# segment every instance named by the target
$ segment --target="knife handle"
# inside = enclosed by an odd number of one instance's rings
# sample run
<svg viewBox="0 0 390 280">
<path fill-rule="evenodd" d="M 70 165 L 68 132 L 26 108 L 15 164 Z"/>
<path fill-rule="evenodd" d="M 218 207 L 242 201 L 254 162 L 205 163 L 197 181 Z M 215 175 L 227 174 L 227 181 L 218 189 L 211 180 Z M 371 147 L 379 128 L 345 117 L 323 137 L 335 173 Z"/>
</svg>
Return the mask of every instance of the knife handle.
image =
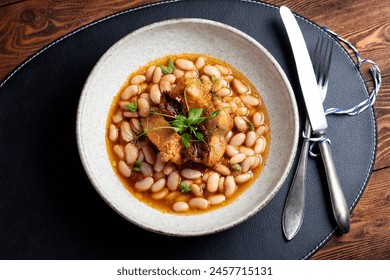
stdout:
<svg viewBox="0 0 390 280">
<path fill-rule="evenodd" d="M 308 154 L 309 147 L 310 141 L 304 138 L 301 151 L 296 170 L 294 176 L 285 204 L 283 214 L 283 231 L 285 236 L 287 240 L 291 240 L 295 236 L 299 230 L 302 224 L 304 213 L 306 190 L 306 182 Z M 310 123 L 308 119 L 306 119 L 305 128 L 305 133 L 310 136 L 312 131 Z"/>
<path fill-rule="evenodd" d="M 328 183 L 329 190 L 331 201 L 333 213 L 337 223 L 340 229 L 345 233 L 349 232 L 350 228 L 350 219 L 348 207 L 343 193 L 341 185 L 338 178 L 335 166 L 333 160 L 331 152 L 329 143 L 326 141 L 319 141 L 319 147 L 323 161 Z"/>
</svg>

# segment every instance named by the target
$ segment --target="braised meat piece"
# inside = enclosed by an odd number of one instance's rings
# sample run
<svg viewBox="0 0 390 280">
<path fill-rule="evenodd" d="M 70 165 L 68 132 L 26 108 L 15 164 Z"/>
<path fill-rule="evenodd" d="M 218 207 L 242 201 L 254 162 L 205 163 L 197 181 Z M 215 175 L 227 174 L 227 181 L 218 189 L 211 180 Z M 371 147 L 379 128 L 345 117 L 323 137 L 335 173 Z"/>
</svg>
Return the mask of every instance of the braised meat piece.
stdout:
<svg viewBox="0 0 390 280">
<path fill-rule="evenodd" d="M 189 160 L 193 162 L 200 163 L 211 167 L 221 161 L 227 146 L 227 142 L 225 136 L 233 127 L 233 120 L 228 112 L 221 108 L 219 113 L 216 117 L 206 120 L 198 127 L 200 132 L 204 135 L 205 142 L 192 142 L 189 148 L 185 148 L 181 141 L 181 136 L 172 129 L 160 129 L 148 132 L 147 136 L 150 140 L 160 151 L 164 162 L 171 161 L 177 164 L 182 164 Z M 205 79 L 181 79 L 173 90 L 162 95 L 161 101 L 158 107 L 159 112 L 165 115 L 175 117 L 181 113 L 188 114 L 188 108 L 202 108 L 205 115 L 209 115 L 217 110 L 213 103 L 211 92 L 212 81 Z M 164 117 L 159 115 L 153 115 L 142 120 L 142 124 L 144 129 L 148 130 L 155 127 L 166 127 L 170 125 Z"/>
<path fill-rule="evenodd" d="M 161 153 L 161 159 L 164 163 L 170 161 L 176 164 L 183 164 L 186 160 L 182 157 L 185 148 L 182 144 L 180 135 L 172 129 L 168 128 L 164 128 L 153 130 L 150 129 L 161 127 L 167 127 L 171 125 L 160 115 L 153 115 L 147 118 L 144 118 L 141 120 L 143 128 L 147 131 L 152 130 L 146 134 L 149 139 L 158 149 Z"/>
</svg>

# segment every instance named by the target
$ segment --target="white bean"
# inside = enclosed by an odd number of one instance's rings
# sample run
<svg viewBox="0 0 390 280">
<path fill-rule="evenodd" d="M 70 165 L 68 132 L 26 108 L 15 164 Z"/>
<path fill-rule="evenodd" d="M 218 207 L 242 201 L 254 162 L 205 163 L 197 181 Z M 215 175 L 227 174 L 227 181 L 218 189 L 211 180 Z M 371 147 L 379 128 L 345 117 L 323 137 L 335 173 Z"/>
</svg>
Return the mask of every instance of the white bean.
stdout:
<svg viewBox="0 0 390 280">
<path fill-rule="evenodd" d="M 134 135 L 132 131 L 129 123 L 125 121 L 123 122 L 122 123 L 120 128 L 121 132 L 121 135 L 122 139 L 126 142 L 130 142 L 134 140 Z"/>
<path fill-rule="evenodd" d="M 127 111 L 123 112 L 123 115 L 128 118 L 138 118 L 139 116 L 137 112 L 134 112 Z"/>
<path fill-rule="evenodd" d="M 124 150 L 126 163 L 130 165 L 134 164 L 138 157 L 138 151 L 137 147 L 133 144 L 132 143 L 128 143 L 125 147 Z"/>
<path fill-rule="evenodd" d="M 160 90 L 163 94 L 164 93 L 170 92 L 172 88 L 170 83 L 167 81 L 161 81 L 160 84 Z"/>
<path fill-rule="evenodd" d="M 262 136 L 263 135 L 268 131 L 268 127 L 264 124 L 260 125 L 256 130 L 256 134 L 259 136 Z"/>
<path fill-rule="evenodd" d="M 258 154 L 259 154 L 263 153 L 266 147 L 266 141 L 264 137 L 262 136 L 260 137 L 256 140 L 256 142 L 254 148 L 254 152 Z"/>
<path fill-rule="evenodd" d="M 161 80 L 160 82 L 163 81 L 167 81 L 171 84 L 175 83 L 176 79 L 176 76 L 173 74 L 166 74 L 168 75 L 164 75 Z"/>
<path fill-rule="evenodd" d="M 138 101 L 138 111 L 140 116 L 143 117 L 147 117 L 149 115 L 150 111 L 150 106 L 149 102 L 145 99 L 143 98 L 139 98 Z"/>
<path fill-rule="evenodd" d="M 110 124 L 109 129 L 109 135 L 108 137 L 111 142 L 116 142 L 118 140 L 119 134 L 118 128 L 113 124 Z"/>
<path fill-rule="evenodd" d="M 210 173 L 207 173 L 203 175 L 202 180 L 203 182 L 207 182 L 208 179 L 210 175 Z"/>
<path fill-rule="evenodd" d="M 131 129 L 137 134 L 139 134 L 141 131 L 142 130 L 141 125 L 138 119 L 139 118 L 131 118 L 129 124 L 130 122 Z"/>
<path fill-rule="evenodd" d="M 142 98 L 148 101 L 149 104 L 152 102 L 150 96 L 150 94 L 148 93 L 143 93 L 139 96 L 140 100 Z"/>
<path fill-rule="evenodd" d="M 112 117 L 112 121 L 116 124 L 122 121 L 123 119 L 123 114 L 121 110 L 118 110 Z"/>
<path fill-rule="evenodd" d="M 156 156 L 154 150 L 148 145 L 147 145 L 142 148 L 144 149 L 142 149 L 146 160 L 148 163 L 153 165 L 154 164 L 156 160 Z"/>
<path fill-rule="evenodd" d="M 173 162 L 168 161 L 170 162 L 166 163 L 164 169 L 163 167 L 163 172 L 165 175 L 169 175 L 170 174 L 174 171 L 174 167 L 172 163 Z"/>
<path fill-rule="evenodd" d="M 117 145 L 113 146 L 113 151 L 117 157 L 118 159 L 123 160 L 124 158 L 124 150 L 122 146 L 120 145 Z"/>
<path fill-rule="evenodd" d="M 138 155 L 137 161 L 141 162 L 145 161 L 145 157 L 143 152 L 141 151 L 143 150 L 139 150 Z"/>
<path fill-rule="evenodd" d="M 174 192 L 170 192 L 166 195 L 165 199 L 168 201 L 172 201 L 174 200 L 179 196 L 180 196 L 181 193 L 177 191 L 172 191 Z M 168 188 L 167 190 L 169 191 Z"/>
<path fill-rule="evenodd" d="M 177 172 L 173 172 L 168 176 L 167 183 L 167 188 L 168 186 L 169 190 L 174 191 L 178 189 L 180 181 L 180 177 L 178 173 Z"/>
<path fill-rule="evenodd" d="M 135 85 L 141 84 L 142 83 L 146 81 L 146 79 L 145 75 L 138 75 L 134 76 L 132 79 L 131 77 L 130 84 Z"/>
<path fill-rule="evenodd" d="M 150 97 L 151 101 L 155 104 L 160 104 L 161 98 L 161 94 L 160 89 L 158 84 L 153 84 L 150 89 Z"/>
<path fill-rule="evenodd" d="M 217 205 L 222 203 L 227 200 L 226 199 L 225 195 L 221 194 L 215 194 L 217 195 L 213 195 L 209 197 L 208 198 L 208 199 L 211 205 Z"/>
<path fill-rule="evenodd" d="M 230 175 L 231 173 L 230 169 L 224 165 L 220 163 L 218 163 L 213 166 L 213 169 L 222 175 Z"/>
<path fill-rule="evenodd" d="M 238 116 L 234 117 L 234 123 L 237 129 L 237 130 L 242 131 L 242 132 L 247 130 L 248 129 L 248 125 L 244 119 L 241 117 Z"/>
<path fill-rule="evenodd" d="M 250 148 L 248 148 L 244 146 L 240 146 L 239 149 L 239 151 L 247 156 L 247 157 L 252 156 L 255 154 L 253 150 Z"/>
<path fill-rule="evenodd" d="M 246 135 L 243 133 L 239 133 L 235 135 L 230 139 L 229 144 L 229 145 L 237 147 L 242 145 L 244 142 L 246 138 Z"/>
<path fill-rule="evenodd" d="M 179 202 L 175 202 L 172 206 L 173 210 L 176 212 L 185 212 L 189 210 L 189 206 L 186 202 L 180 201 Z"/>
<path fill-rule="evenodd" d="M 245 154 L 241 153 L 240 153 L 236 155 L 231 158 L 230 161 L 229 161 L 231 165 L 237 164 L 243 162 L 245 160 L 246 156 Z"/>
<path fill-rule="evenodd" d="M 196 179 L 201 177 L 202 173 L 200 171 L 192 169 L 186 168 L 181 171 L 181 175 L 187 179 Z"/>
<path fill-rule="evenodd" d="M 225 179 L 225 177 L 223 176 L 221 176 L 219 180 L 218 188 L 218 192 L 223 193 L 224 193 L 225 189 L 224 185 Z"/>
<path fill-rule="evenodd" d="M 151 187 L 151 191 L 154 192 L 158 192 L 164 188 L 166 184 L 166 179 L 164 178 L 160 178 L 162 179 L 158 179 L 156 182 L 155 181 Z"/>
<path fill-rule="evenodd" d="M 204 57 L 198 57 L 195 62 L 195 66 L 198 70 L 202 69 L 205 65 L 206 62 L 205 61 Z"/>
<path fill-rule="evenodd" d="M 255 144 L 257 137 L 257 135 L 255 131 L 249 131 L 246 135 L 245 146 L 250 147 L 251 147 Z"/>
<path fill-rule="evenodd" d="M 173 72 L 173 76 L 174 74 L 177 80 L 178 79 L 184 76 L 184 71 L 180 69 L 176 68 L 175 68 Z"/>
<path fill-rule="evenodd" d="M 249 91 L 249 87 L 242 82 L 241 80 L 234 78 L 231 84 L 234 90 L 239 94 L 244 94 L 248 92 Z"/>
<path fill-rule="evenodd" d="M 225 138 L 227 142 L 229 142 L 233 135 L 233 131 L 230 130 L 226 135 Z"/>
<path fill-rule="evenodd" d="M 151 194 L 151 198 L 155 200 L 160 200 L 164 198 L 168 195 L 169 191 L 167 188 L 164 188 L 158 192 L 154 193 Z"/>
<path fill-rule="evenodd" d="M 192 70 L 194 67 L 194 63 L 192 61 L 185 59 L 178 59 L 175 61 L 175 65 L 182 70 Z"/>
<path fill-rule="evenodd" d="M 226 87 L 225 87 L 223 88 L 222 88 L 214 93 L 216 94 L 216 95 L 220 97 L 225 97 L 230 95 L 231 93 L 231 89 Z"/>
<path fill-rule="evenodd" d="M 152 167 L 149 163 L 145 162 L 142 162 L 140 168 L 140 170 L 143 176 L 146 177 L 151 176 L 149 177 L 153 176 L 153 171 Z"/>
<path fill-rule="evenodd" d="M 255 161 L 255 158 L 253 157 L 249 157 L 245 159 L 241 165 L 242 169 L 242 172 L 245 173 L 249 171 L 253 165 Z"/>
<path fill-rule="evenodd" d="M 212 193 L 217 191 L 218 189 L 219 180 L 220 176 L 218 173 L 212 173 L 209 177 L 207 181 L 207 190 Z"/>
<path fill-rule="evenodd" d="M 154 182 L 153 178 L 151 177 L 145 177 L 145 178 L 141 180 L 136 182 L 134 186 L 137 191 L 146 191 L 150 189 Z"/>
<path fill-rule="evenodd" d="M 203 198 L 202 198 L 196 197 L 198 198 L 193 198 L 189 200 L 188 205 L 189 203 L 190 208 L 196 209 L 205 210 L 209 207 L 209 201 Z"/>
<path fill-rule="evenodd" d="M 205 67 L 204 65 L 203 71 L 206 75 L 211 76 L 209 77 L 215 76 L 216 79 L 218 79 L 222 77 L 222 76 L 219 70 L 215 67 L 210 65 L 206 65 Z"/>
<path fill-rule="evenodd" d="M 154 170 L 158 172 L 164 171 L 163 170 L 165 165 L 166 164 L 161 161 L 161 153 L 159 153 L 161 152 L 157 153 L 156 160 L 154 166 Z"/>
<path fill-rule="evenodd" d="M 153 73 L 152 81 L 154 84 L 158 84 L 159 83 L 163 73 L 162 72 L 161 68 L 160 67 L 156 67 Z"/>
<path fill-rule="evenodd" d="M 232 197 L 234 193 L 235 193 L 237 189 L 237 185 L 235 181 L 233 176 L 227 176 L 225 180 L 225 196 L 229 198 L 230 197 Z"/>
<path fill-rule="evenodd" d="M 254 169 L 258 167 L 262 162 L 262 157 L 261 155 L 258 155 L 254 156 L 254 163 L 251 168 L 252 169 Z"/>
<path fill-rule="evenodd" d="M 223 76 L 227 76 L 230 72 L 230 69 L 228 67 L 221 65 L 220 65 L 217 64 L 213 66 L 216 67 L 220 72 Z"/>
<path fill-rule="evenodd" d="M 248 108 L 246 107 L 239 107 L 238 109 L 237 107 L 236 113 L 237 115 L 242 116 L 246 116 L 248 113 Z"/>
<path fill-rule="evenodd" d="M 136 85 L 134 84 L 127 87 L 122 91 L 121 95 L 121 99 L 123 100 L 127 100 L 134 96 L 140 92 L 140 88 L 139 85 Z"/>
<path fill-rule="evenodd" d="M 153 177 L 155 181 L 160 180 L 158 179 L 164 178 L 165 180 L 165 174 L 161 172 L 154 172 Z"/>
<path fill-rule="evenodd" d="M 191 189 L 192 194 L 196 196 L 196 197 L 200 197 L 203 196 L 203 189 L 198 186 L 197 184 L 190 184 L 192 185 L 188 185 L 190 186 L 192 190 Z"/>
<path fill-rule="evenodd" d="M 229 157 L 232 157 L 238 154 L 239 154 L 239 152 L 237 148 L 238 147 L 231 146 L 233 145 L 228 145 L 225 152 Z"/>
<path fill-rule="evenodd" d="M 146 82 L 151 82 L 153 77 L 154 69 L 155 71 L 156 66 L 152 65 L 148 67 L 146 71 L 145 78 L 146 76 Z"/>
<path fill-rule="evenodd" d="M 252 120 L 253 125 L 256 127 L 256 128 L 260 126 L 262 123 L 263 125 L 264 120 L 264 116 L 262 112 L 257 112 L 253 115 Z"/>
<path fill-rule="evenodd" d="M 244 183 L 248 181 L 252 178 L 252 174 L 248 173 L 244 174 L 242 174 L 235 177 L 235 182 L 238 184 Z"/>
<path fill-rule="evenodd" d="M 189 79 L 198 77 L 199 73 L 198 74 L 197 70 L 188 70 L 190 71 L 186 71 L 184 75 L 184 78 Z"/>
<path fill-rule="evenodd" d="M 254 96 L 250 95 L 241 95 L 241 99 L 244 104 L 248 106 L 258 106 L 260 103 L 260 99 Z"/>
<path fill-rule="evenodd" d="M 121 159 L 118 163 L 118 170 L 121 175 L 128 178 L 129 177 L 131 176 L 131 168 L 122 160 Z"/>
</svg>

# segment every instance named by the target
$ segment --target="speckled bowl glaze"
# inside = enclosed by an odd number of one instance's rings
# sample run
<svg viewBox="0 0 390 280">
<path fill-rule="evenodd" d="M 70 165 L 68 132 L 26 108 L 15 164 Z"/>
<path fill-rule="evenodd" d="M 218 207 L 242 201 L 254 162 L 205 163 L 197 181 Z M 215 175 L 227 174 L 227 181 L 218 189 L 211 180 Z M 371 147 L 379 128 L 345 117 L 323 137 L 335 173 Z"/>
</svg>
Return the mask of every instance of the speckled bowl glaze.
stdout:
<svg viewBox="0 0 390 280">
<path fill-rule="evenodd" d="M 120 40 L 103 55 L 90 74 L 82 91 L 77 116 L 77 139 L 80 157 L 88 177 L 102 198 L 117 212 L 131 222 L 145 229 L 162 234 L 178 236 L 192 236 L 209 234 L 228 229 L 246 220 L 264 207 L 280 189 L 291 167 L 297 148 L 299 123 L 297 106 L 291 86 L 282 69 L 277 62 L 265 48 L 252 38 L 240 31 L 224 24 L 208 20 L 198 19 L 178 19 L 159 22 L 139 29 Z M 106 149 L 105 137 L 107 116 L 113 99 L 132 72 L 150 61 L 163 56 L 182 53 L 202 53 L 213 56 L 228 63 L 236 68 L 249 78 L 261 94 L 269 115 L 271 127 L 271 146 L 264 170 L 254 184 L 233 202 L 224 207 L 202 214 L 189 216 L 166 214 L 152 208 L 137 199 L 127 191 L 115 174 L 111 166 Z"/>
</svg>

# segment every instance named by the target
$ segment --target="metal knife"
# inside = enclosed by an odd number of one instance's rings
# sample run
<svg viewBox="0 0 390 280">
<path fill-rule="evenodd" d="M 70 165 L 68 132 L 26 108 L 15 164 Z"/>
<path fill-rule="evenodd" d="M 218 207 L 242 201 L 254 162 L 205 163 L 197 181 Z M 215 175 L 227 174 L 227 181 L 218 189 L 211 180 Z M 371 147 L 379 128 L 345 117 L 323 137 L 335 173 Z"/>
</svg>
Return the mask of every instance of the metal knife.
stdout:
<svg viewBox="0 0 390 280">
<path fill-rule="evenodd" d="M 303 35 L 295 18 L 289 8 L 282 6 L 280 9 L 280 14 L 288 35 L 293 53 L 301 89 L 304 99 L 308 116 L 314 133 L 320 137 L 326 135 L 327 122 L 321 100 L 316 78 L 310 57 Z M 339 181 L 337 175 L 336 169 L 333 161 L 329 145 L 327 141 L 319 141 L 318 143 L 326 172 L 333 213 L 337 224 L 341 230 L 346 233 L 350 228 L 349 210 Z M 283 220 L 283 229 L 285 233 L 291 231 L 288 227 L 296 227 L 291 220 Z"/>
</svg>

